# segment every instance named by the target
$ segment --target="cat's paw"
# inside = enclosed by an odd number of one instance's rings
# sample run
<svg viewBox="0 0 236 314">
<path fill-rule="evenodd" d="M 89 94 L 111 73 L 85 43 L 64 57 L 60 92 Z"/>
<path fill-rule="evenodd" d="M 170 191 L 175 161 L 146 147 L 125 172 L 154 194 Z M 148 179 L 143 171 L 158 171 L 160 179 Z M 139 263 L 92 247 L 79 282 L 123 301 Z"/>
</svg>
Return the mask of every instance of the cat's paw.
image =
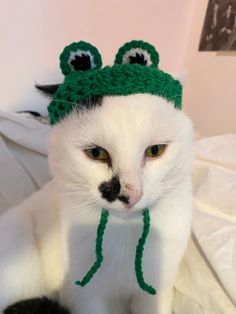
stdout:
<svg viewBox="0 0 236 314">
<path fill-rule="evenodd" d="M 11 305 L 4 310 L 3 314 L 40 314 L 44 313 L 49 314 L 70 314 L 69 310 L 64 307 L 64 306 L 60 305 L 57 301 L 50 299 L 46 297 L 39 297 L 41 298 L 36 298 L 20 301 L 16 303 Z"/>
</svg>

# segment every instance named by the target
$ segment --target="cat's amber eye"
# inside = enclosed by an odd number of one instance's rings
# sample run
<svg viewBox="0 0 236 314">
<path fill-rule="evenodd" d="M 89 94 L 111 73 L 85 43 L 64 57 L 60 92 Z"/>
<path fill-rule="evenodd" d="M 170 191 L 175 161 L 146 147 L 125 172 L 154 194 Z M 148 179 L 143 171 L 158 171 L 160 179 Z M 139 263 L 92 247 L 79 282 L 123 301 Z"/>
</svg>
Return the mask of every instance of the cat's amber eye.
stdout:
<svg viewBox="0 0 236 314">
<path fill-rule="evenodd" d="M 103 161 L 108 161 L 109 159 L 109 155 L 105 149 L 98 147 L 95 147 L 97 146 L 91 148 L 85 149 L 85 154 L 86 152 L 87 156 L 91 158 L 91 159 Z"/>
<path fill-rule="evenodd" d="M 164 153 L 162 152 L 164 152 L 167 145 L 165 144 L 156 144 L 158 145 L 154 145 L 147 148 L 145 152 L 145 156 L 148 157 L 158 157 Z"/>
</svg>

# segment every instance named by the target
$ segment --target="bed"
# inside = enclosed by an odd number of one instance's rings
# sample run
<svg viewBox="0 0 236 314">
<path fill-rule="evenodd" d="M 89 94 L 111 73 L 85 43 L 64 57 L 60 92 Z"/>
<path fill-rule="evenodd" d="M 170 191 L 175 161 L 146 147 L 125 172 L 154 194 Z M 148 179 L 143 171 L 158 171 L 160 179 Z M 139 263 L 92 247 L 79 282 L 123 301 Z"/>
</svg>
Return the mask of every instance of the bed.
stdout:
<svg viewBox="0 0 236 314">
<path fill-rule="evenodd" d="M 175 293 L 173 305 L 173 314 L 236 314 L 236 196 L 236 134 L 226 134 L 217 136 L 197 139 L 194 143 L 195 158 L 192 171 L 194 199 L 194 208 L 192 234 L 177 276 L 175 284 Z M 38 120 L 27 114 L 23 114 L 0 112 L 0 214 L 17 204 L 39 189 L 51 179 L 47 161 L 47 139 L 50 127 L 44 120 Z"/>
</svg>

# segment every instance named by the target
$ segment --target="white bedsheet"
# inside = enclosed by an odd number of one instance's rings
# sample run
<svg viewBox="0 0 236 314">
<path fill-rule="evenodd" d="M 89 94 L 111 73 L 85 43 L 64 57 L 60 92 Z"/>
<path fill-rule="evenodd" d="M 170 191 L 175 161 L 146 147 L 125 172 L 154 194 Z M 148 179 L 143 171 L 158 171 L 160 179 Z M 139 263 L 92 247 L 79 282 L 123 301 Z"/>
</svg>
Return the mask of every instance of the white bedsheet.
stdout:
<svg viewBox="0 0 236 314">
<path fill-rule="evenodd" d="M 175 294 L 173 308 L 174 314 L 236 314 L 236 308 L 236 191 L 236 133 L 200 139 L 194 143 L 196 156 L 193 167 L 194 209 L 192 235 L 177 277 L 175 285 Z M 0 112 L 0 213 L 19 203 L 25 198 L 43 186 L 51 178 L 47 162 L 47 138 L 50 127 L 24 115 Z"/>
<path fill-rule="evenodd" d="M 195 142 L 195 159 L 193 167 L 193 187 L 194 197 L 193 234 L 182 263 L 180 269 L 176 282 L 176 287 L 177 291 L 174 304 L 176 314 L 185 314 L 189 313 L 198 314 L 216 314 L 221 313 L 230 314 L 236 313 L 236 200 L 236 134 L 228 134 L 201 139 Z"/>
<path fill-rule="evenodd" d="M 47 158 L 47 139 L 49 130 L 49 126 L 42 124 L 26 115 L 21 114 L 7 113 L 0 112 L 0 213 L 10 207 L 19 204 L 24 199 L 43 186 L 51 178 L 48 167 Z"/>
</svg>

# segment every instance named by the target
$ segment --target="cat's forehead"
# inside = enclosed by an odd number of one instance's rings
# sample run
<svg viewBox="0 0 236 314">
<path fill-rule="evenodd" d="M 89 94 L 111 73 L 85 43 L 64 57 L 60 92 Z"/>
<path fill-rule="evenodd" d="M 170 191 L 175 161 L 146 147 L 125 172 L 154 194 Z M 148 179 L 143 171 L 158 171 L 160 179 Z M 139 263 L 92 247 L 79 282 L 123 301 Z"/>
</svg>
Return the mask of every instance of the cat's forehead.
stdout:
<svg viewBox="0 0 236 314">
<path fill-rule="evenodd" d="M 115 125 L 126 128 L 129 127 L 142 131 L 146 130 L 144 129 L 152 130 L 160 128 L 166 128 L 170 122 L 174 122 L 177 118 L 178 113 L 171 103 L 169 103 L 164 99 L 158 96 L 151 95 L 145 94 L 137 94 L 137 95 L 110 97 L 105 97 L 103 101 L 102 107 L 98 110 L 97 115 L 97 121 L 109 123 L 110 126 L 115 121 Z"/>
<path fill-rule="evenodd" d="M 136 94 L 138 95 L 120 96 L 114 96 L 104 97 L 101 105 L 87 111 L 74 113 L 68 121 L 68 126 L 71 122 L 73 125 L 73 132 L 78 134 L 78 136 L 83 135 L 102 141 L 114 141 L 117 139 L 122 138 L 125 140 L 135 142 L 150 139 L 162 141 L 168 141 L 176 138 L 181 131 L 181 127 L 185 122 L 185 116 L 182 112 L 175 109 L 172 104 L 159 96 L 144 94 Z"/>
<path fill-rule="evenodd" d="M 151 95 L 145 94 L 138 94 L 134 95 L 124 96 L 109 97 L 105 97 L 102 104 L 102 108 L 97 112 L 98 116 L 98 120 L 103 120 L 109 117 L 108 121 L 112 119 L 117 122 L 117 125 L 121 125 L 125 122 L 124 126 L 131 125 L 134 129 L 136 126 L 139 130 L 141 125 L 142 126 L 154 128 L 159 125 L 163 127 L 168 120 L 172 120 L 171 116 L 175 115 L 177 111 L 173 106 L 164 99 L 158 96 Z"/>
</svg>

